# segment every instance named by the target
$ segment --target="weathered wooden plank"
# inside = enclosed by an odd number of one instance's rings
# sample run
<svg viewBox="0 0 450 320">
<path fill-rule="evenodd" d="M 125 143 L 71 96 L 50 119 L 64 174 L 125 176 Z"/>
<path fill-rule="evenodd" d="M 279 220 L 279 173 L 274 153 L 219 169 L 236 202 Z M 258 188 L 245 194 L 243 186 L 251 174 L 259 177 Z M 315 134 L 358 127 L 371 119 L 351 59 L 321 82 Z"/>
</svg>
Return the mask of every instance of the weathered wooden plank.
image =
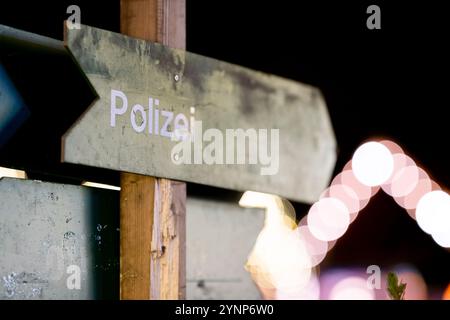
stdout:
<svg viewBox="0 0 450 320">
<path fill-rule="evenodd" d="M 118 299 L 119 293 L 119 196 L 117 191 L 20 179 L 2 178 L 0 182 L 0 300 L 5 299 Z M 77 267 L 80 272 L 79 288 L 72 276 L 76 275 Z"/>
<path fill-rule="evenodd" d="M 154 39 L 153 40 L 158 42 L 158 1 L 140 0 L 120 0 L 120 29 L 123 34 L 136 38 L 146 40 Z"/>
<path fill-rule="evenodd" d="M 293 200 L 308 202 L 316 200 L 329 181 L 336 159 L 335 140 L 324 100 L 319 90 L 313 87 L 183 51 L 82 25 L 81 30 L 67 30 L 66 44 L 98 93 L 99 98 L 94 104 L 63 137 L 63 161 L 68 162 L 199 183 L 237 190 L 253 190 L 277 194 Z M 279 129 L 279 171 L 272 175 L 261 175 L 261 169 L 265 167 L 259 159 L 257 164 L 249 164 L 248 157 L 245 164 L 206 164 L 200 151 L 200 164 L 176 164 L 176 157 L 171 158 L 172 149 L 176 144 L 160 130 L 168 118 L 161 114 L 165 112 L 175 117 L 182 113 L 188 120 L 192 114 L 195 110 L 195 120 L 202 120 L 204 129 L 217 128 L 225 139 L 226 129 Z M 128 108 L 123 115 L 111 114 L 111 101 L 117 101 L 115 108 L 122 109 L 122 99 L 112 96 L 113 90 L 119 90 L 127 96 Z M 140 111 L 130 112 L 136 103 L 142 106 Z M 132 126 L 132 116 L 138 129 L 143 131 L 139 133 Z M 173 131 L 174 125 L 173 120 L 168 127 L 168 131 Z M 223 147 L 224 157 L 227 149 Z M 241 143 L 239 147 L 247 147 Z"/>
<path fill-rule="evenodd" d="M 186 205 L 186 184 L 166 179 L 157 179 L 155 194 L 155 206 L 153 219 L 151 271 L 151 287 L 150 298 L 155 300 L 166 299 L 185 299 L 186 295 L 186 237 L 185 233 Z"/>
<path fill-rule="evenodd" d="M 155 178 L 133 174 L 121 173 L 120 209 L 120 298 L 126 300 L 131 300 L 138 299 L 142 300 L 150 298 L 150 282 L 151 246 L 154 208 Z"/>
<path fill-rule="evenodd" d="M 185 299 L 185 217 L 186 187 L 184 183 L 172 181 L 165 179 L 148 177 L 135 174 L 122 172 L 121 177 L 122 190 L 121 197 L 121 224 L 128 232 L 121 234 L 121 270 L 122 274 L 121 299 Z M 141 39 L 158 41 L 173 47 L 184 48 L 185 44 L 185 22 L 184 18 L 185 0 L 145 0 L 141 1 L 121 0 L 121 32 Z"/>
<path fill-rule="evenodd" d="M 185 15 L 185 0 L 121 0 L 121 33 L 125 34 L 131 37 L 158 42 L 173 48 L 184 49 L 186 40 Z"/>
</svg>

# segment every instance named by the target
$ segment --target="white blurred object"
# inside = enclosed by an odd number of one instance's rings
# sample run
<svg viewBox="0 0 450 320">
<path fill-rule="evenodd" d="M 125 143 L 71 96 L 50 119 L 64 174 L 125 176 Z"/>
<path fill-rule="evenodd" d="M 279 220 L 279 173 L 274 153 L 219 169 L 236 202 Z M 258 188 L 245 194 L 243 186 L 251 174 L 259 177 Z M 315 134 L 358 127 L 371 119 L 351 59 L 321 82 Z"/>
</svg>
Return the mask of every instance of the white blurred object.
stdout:
<svg viewBox="0 0 450 320">
<path fill-rule="evenodd" d="M 3 167 L 0 167 L 0 178 L 6 177 L 17 178 L 26 179 L 26 175 L 25 171 L 12 169 Z"/>
<path fill-rule="evenodd" d="M 83 186 L 90 187 L 105 189 L 120 191 L 121 190 L 120 187 L 111 185 L 98 183 L 86 181 L 85 180 L 82 184 Z"/>
<path fill-rule="evenodd" d="M 355 152 L 352 159 L 352 169 L 356 178 L 363 184 L 367 186 L 378 186 L 384 183 L 389 179 L 393 172 L 394 166 L 394 162 L 392 154 L 386 146 L 377 142 L 367 142 L 360 146 Z"/>
<path fill-rule="evenodd" d="M 263 193 L 251 191 L 246 191 L 244 193 L 239 201 L 239 205 L 243 207 L 252 208 L 260 208 L 264 209 L 268 207 L 274 200 L 274 196 L 270 194 Z"/>
<path fill-rule="evenodd" d="M 316 273 L 314 271 L 311 275 L 310 279 L 306 286 L 298 288 L 282 290 L 277 290 L 276 295 L 276 299 L 283 300 L 320 300 L 320 283 Z"/>
<path fill-rule="evenodd" d="M 368 287 L 366 279 L 359 277 L 349 277 L 337 282 L 331 290 L 329 297 L 330 300 L 375 300 L 375 294 L 374 290 Z"/>
<path fill-rule="evenodd" d="M 437 191 L 432 191 L 425 194 L 418 202 L 416 210 L 416 216 L 417 222 L 422 230 L 429 234 L 434 234 L 438 235 L 442 233 L 448 232 L 450 224 L 450 196 L 444 192 L 439 190 Z"/>
<path fill-rule="evenodd" d="M 312 206 L 308 214 L 307 223 L 312 234 L 318 239 L 324 241 L 332 241 L 338 239 L 344 234 L 348 227 L 350 222 L 350 216 L 346 205 L 338 199 L 328 197 L 330 198 L 322 198 Z"/>
<path fill-rule="evenodd" d="M 263 228 L 257 238 L 254 246 L 250 254 L 245 267 L 251 274 L 253 279 L 261 290 L 283 294 L 291 296 L 295 296 L 307 286 L 311 277 L 311 258 L 308 253 L 305 242 L 301 238 L 296 228 L 295 216 L 295 212 L 291 204 L 286 200 L 282 199 L 278 196 L 254 192 L 246 191 L 239 202 L 240 206 L 251 207 L 266 208 L 264 229 Z M 276 296 L 266 294 L 266 295 L 276 299 Z"/>
</svg>

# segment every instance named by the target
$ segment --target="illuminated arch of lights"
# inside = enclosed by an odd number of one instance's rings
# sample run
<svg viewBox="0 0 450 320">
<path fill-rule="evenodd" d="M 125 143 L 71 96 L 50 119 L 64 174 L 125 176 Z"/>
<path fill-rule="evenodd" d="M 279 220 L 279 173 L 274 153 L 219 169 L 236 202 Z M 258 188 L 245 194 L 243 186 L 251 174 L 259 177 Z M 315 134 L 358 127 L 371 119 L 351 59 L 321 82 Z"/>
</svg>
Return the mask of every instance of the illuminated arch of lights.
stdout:
<svg viewBox="0 0 450 320">
<path fill-rule="evenodd" d="M 350 225 L 375 194 L 381 189 L 395 200 L 397 204 L 404 208 L 411 217 L 416 220 L 420 228 L 431 236 L 437 244 L 445 248 L 450 248 L 450 195 L 442 190 L 438 184 L 404 152 L 401 147 L 392 141 L 384 140 L 365 142 L 355 152 L 352 158 L 332 181 L 329 187 L 320 195 L 319 200 L 312 205 L 307 215 L 300 222 L 298 226 L 295 222 L 295 211 L 288 201 L 277 196 L 247 191 L 240 200 L 240 206 L 266 208 L 266 224 L 259 235 L 245 267 L 261 290 L 272 293 L 272 298 L 281 298 L 290 297 L 301 298 L 317 286 L 317 279 L 313 268 L 320 264 L 337 240 L 344 235 Z"/>
</svg>

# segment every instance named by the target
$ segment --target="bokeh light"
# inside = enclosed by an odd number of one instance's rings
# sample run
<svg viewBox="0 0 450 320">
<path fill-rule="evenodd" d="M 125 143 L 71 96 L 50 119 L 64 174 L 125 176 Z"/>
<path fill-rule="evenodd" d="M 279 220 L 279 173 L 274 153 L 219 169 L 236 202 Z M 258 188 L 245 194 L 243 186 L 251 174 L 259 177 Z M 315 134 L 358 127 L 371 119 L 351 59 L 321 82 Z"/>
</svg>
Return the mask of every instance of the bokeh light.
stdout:
<svg viewBox="0 0 450 320">
<path fill-rule="evenodd" d="M 450 226 L 448 226 L 447 230 L 442 232 L 432 234 L 432 237 L 435 242 L 442 247 L 446 248 L 450 248 Z"/>
<path fill-rule="evenodd" d="M 277 290 L 276 295 L 276 299 L 285 300 L 319 300 L 320 296 L 320 283 L 316 272 L 313 271 L 310 278 L 309 282 L 302 288 L 295 288 L 288 290 Z"/>
<path fill-rule="evenodd" d="M 359 277 L 349 277 L 337 282 L 331 290 L 329 297 L 330 300 L 375 300 L 375 293 L 373 289 L 368 287 L 366 279 Z"/>
<path fill-rule="evenodd" d="M 337 199 L 343 202 L 347 208 L 350 215 L 350 222 L 353 222 L 355 220 L 360 209 L 360 202 L 358 196 L 355 191 L 348 186 L 343 184 L 332 184 L 329 188 L 328 187 L 322 195 L 321 198 L 329 197 Z"/>
<path fill-rule="evenodd" d="M 367 186 L 378 186 L 386 182 L 390 177 L 394 168 L 394 162 L 393 157 L 389 149 L 383 144 L 376 142 L 367 142 L 360 146 L 355 152 L 352 159 L 352 169 L 358 181 Z"/>
<path fill-rule="evenodd" d="M 432 190 L 432 183 L 430 179 L 426 175 L 423 170 L 419 168 L 419 176 L 420 178 L 417 183 L 413 190 L 408 194 L 403 197 L 396 197 L 395 200 L 399 205 L 406 209 L 415 209 L 419 201 L 424 195 Z M 415 219 L 415 214 L 414 217 Z"/>
<path fill-rule="evenodd" d="M 378 142 L 384 145 L 384 146 L 388 148 L 392 155 L 399 154 L 404 154 L 403 149 L 396 143 L 392 141 L 388 140 L 383 140 Z"/>
<path fill-rule="evenodd" d="M 450 196 L 446 193 L 442 191 L 432 191 L 425 194 L 419 201 L 417 205 L 416 214 L 417 222 L 422 230 L 430 234 L 439 234 L 447 231 L 450 225 Z"/>
<path fill-rule="evenodd" d="M 414 190 L 418 183 L 420 179 L 419 174 L 419 169 L 414 165 L 410 166 L 406 166 L 397 172 L 392 180 L 391 185 L 391 191 L 394 198 L 399 198 L 406 196 Z"/>
<path fill-rule="evenodd" d="M 323 241 L 330 241 L 335 240 L 342 236 L 347 229 L 350 222 L 350 216 L 347 208 L 343 202 L 335 198 L 322 198 L 312 206 L 308 214 L 307 220 L 309 229 L 316 238 Z"/>
<path fill-rule="evenodd" d="M 311 232 L 307 226 L 299 226 L 297 230 L 299 234 L 300 239 L 304 242 L 307 252 L 310 258 L 309 263 L 309 267 L 314 267 L 321 263 L 325 257 L 328 251 L 328 244 L 326 241 L 322 241 L 316 238 Z"/>
<path fill-rule="evenodd" d="M 409 265 L 402 265 L 396 268 L 398 277 L 402 282 L 408 284 L 405 291 L 404 300 L 426 300 L 428 297 L 428 291 L 426 283 L 420 272 L 413 266 Z"/>
<path fill-rule="evenodd" d="M 332 185 L 337 185 L 341 184 L 345 185 L 351 189 L 357 196 L 359 200 L 359 210 L 361 210 L 368 204 L 370 200 L 378 191 L 380 187 L 371 187 L 364 185 L 358 181 L 354 174 L 352 170 L 345 170 L 336 176 L 334 180 L 332 181 Z"/>
<path fill-rule="evenodd" d="M 404 152 L 400 146 L 389 140 L 365 142 L 355 152 L 352 159 L 344 167 L 297 225 L 294 207 L 288 200 L 272 195 L 256 192 L 246 192 L 239 202 L 240 206 L 262 208 L 266 210 L 265 224 L 247 261 L 246 267 L 266 299 L 318 299 L 320 294 L 319 281 L 314 269 L 322 262 L 328 253 L 376 193 L 381 189 L 389 195 L 415 219 L 422 230 L 431 235 L 435 242 L 445 248 L 450 248 L 450 195 L 442 190 L 438 184 Z M 375 291 L 368 286 L 365 278 L 348 274 L 332 287 L 328 299 L 367 299 L 372 300 L 376 298 Z M 405 299 L 425 299 L 427 294 L 426 284 L 421 275 L 413 270 L 401 270 L 400 277 L 409 284 Z"/>
<path fill-rule="evenodd" d="M 443 296 L 443 300 L 450 300 L 450 283 L 444 292 Z"/>
</svg>

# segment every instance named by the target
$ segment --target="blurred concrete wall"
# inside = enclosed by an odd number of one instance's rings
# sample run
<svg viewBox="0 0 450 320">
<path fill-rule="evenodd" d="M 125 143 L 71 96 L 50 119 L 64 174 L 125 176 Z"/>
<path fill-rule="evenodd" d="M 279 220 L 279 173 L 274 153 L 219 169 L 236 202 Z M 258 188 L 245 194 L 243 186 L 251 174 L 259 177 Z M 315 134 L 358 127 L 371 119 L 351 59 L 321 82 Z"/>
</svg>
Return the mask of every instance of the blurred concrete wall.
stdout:
<svg viewBox="0 0 450 320">
<path fill-rule="evenodd" d="M 119 295 L 119 193 L 115 191 L 77 186 L 18 179 L 2 178 L 0 182 L 0 300 L 7 299 L 118 299 Z M 75 288 L 67 285 L 73 272 L 74 265 L 80 272 L 80 286 Z"/>
<path fill-rule="evenodd" d="M 27 180 L 5 178 L 0 180 L 0 299 L 118 299 L 119 293 L 119 193 L 115 191 Z M 188 197 L 187 202 L 187 299 L 259 299 L 260 295 L 244 267 L 248 256 L 263 225 L 265 211 L 257 209 L 243 209 L 236 203 Z M 81 289 L 69 289 L 66 282 L 69 276 L 66 270 L 69 265 L 78 265 L 81 270 Z"/>
<path fill-rule="evenodd" d="M 242 208 L 236 203 L 188 197 L 187 203 L 187 299 L 260 299 L 260 295 L 249 274 L 244 268 L 248 256 L 263 225 L 264 219 L 264 211 L 257 209 L 248 209 Z"/>
</svg>

